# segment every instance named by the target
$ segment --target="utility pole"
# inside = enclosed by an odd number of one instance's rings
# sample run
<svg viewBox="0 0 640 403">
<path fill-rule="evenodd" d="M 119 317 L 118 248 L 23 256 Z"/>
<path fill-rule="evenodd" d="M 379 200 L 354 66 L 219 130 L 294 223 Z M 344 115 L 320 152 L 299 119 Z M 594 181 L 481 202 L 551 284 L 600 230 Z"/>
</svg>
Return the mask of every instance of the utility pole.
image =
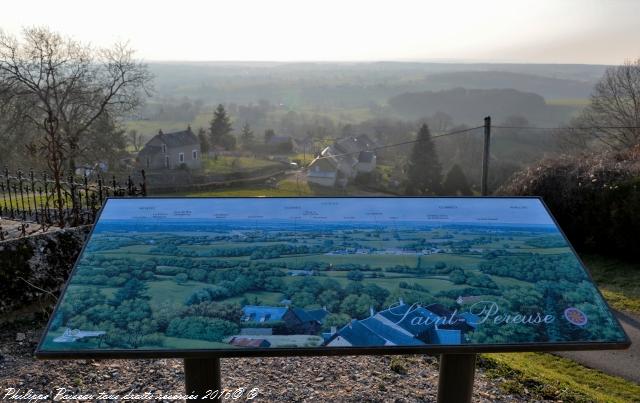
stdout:
<svg viewBox="0 0 640 403">
<path fill-rule="evenodd" d="M 482 196 L 488 196 L 488 189 L 487 184 L 489 167 L 490 145 L 491 121 L 491 116 L 484 117 L 484 141 L 483 156 L 482 173 L 481 190 Z"/>
</svg>

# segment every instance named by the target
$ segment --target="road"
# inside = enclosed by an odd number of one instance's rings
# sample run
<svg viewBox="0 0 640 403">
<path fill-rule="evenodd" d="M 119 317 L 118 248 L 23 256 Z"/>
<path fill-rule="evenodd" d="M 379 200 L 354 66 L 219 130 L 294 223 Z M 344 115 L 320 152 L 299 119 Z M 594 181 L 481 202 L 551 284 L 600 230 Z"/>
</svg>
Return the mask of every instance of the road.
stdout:
<svg viewBox="0 0 640 403">
<path fill-rule="evenodd" d="M 632 344 L 630 348 L 626 350 L 579 351 L 556 353 L 559 355 L 573 360 L 588 367 L 597 369 L 608 374 L 622 377 L 626 379 L 640 384 L 640 315 L 619 312 L 614 310 L 616 316 L 631 340 Z"/>
</svg>

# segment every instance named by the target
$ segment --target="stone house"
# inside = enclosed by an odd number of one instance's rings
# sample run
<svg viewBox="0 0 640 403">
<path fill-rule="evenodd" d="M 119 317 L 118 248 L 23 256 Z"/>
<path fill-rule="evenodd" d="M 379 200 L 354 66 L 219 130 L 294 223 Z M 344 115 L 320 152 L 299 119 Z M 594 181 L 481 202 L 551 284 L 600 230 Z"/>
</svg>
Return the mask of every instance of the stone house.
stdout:
<svg viewBox="0 0 640 403">
<path fill-rule="evenodd" d="M 192 169 L 199 169 L 201 166 L 201 152 L 200 143 L 197 137 L 192 131 L 189 126 L 186 130 L 172 133 L 163 133 L 161 129 L 159 133 L 149 140 L 138 154 L 137 161 L 141 168 L 151 170 L 174 169 L 182 167 L 186 167 Z"/>
</svg>

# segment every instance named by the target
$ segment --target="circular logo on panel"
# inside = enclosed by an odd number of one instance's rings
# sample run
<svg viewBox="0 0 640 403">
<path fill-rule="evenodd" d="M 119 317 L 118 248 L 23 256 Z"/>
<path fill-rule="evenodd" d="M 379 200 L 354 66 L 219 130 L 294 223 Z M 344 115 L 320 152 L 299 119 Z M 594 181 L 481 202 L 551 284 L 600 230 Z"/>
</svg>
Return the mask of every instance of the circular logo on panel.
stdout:
<svg viewBox="0 0 640 403">
<path fill-rule="evenodd" d="M 578 326 L 582 326 L 586 325 L 588 320 L 586 315 L 581 310 L 571 307 L 564 310 L 564 316 L 568 322 Z"/>
</svg>

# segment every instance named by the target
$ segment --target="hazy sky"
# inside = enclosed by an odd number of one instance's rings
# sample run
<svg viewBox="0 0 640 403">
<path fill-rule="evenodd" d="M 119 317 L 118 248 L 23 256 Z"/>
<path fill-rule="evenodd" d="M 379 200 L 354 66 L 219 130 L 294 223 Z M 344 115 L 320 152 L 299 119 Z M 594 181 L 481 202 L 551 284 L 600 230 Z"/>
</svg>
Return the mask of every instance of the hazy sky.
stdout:
<svg viewBox="0 0 640 403">
<path fill-rule="evenodd" d="M 382 222 L 396 221 L 423 222 L 480 222 L 484 224 L 530 224 L 553 225 L 553 222 L 537 198 L 496 198 L 492 199 L 468 198 L 433 198 L 419 199 L 405 198 L 401 199 L 393 198 L 344 199 L 336 198 L 285 198 L 263 199 L 193 198 L 143 199 L 110 199 L 101 215 L 101 219 L 162 218 L 196 218 L 235 219 L 257 221 L 278 219 L 316 222 L 329 221 L 359 221 Z"/>
<path fill-rule="evenodd" d="M 0 29 L 17 34 L 23 26 L 44 25 L 83 41 L 103 46 L 119 40 L 128 40 L 142 58 L 149 60 L 180 60 L 203 61 L 241 60 L 290 61 L 434 60 L 619 64 L 626 59 L 640 58 L 640 0 L 444 0 L 430 1 L 388 0 L 384 1 L 336 0 L 232 0 L 228 1 L 196 0 L 167 1 L 129 0 L 89 1 L 85 0 L 32 0 L 27 2 L 3 1 L 0 7 Z"/>
</svg>

